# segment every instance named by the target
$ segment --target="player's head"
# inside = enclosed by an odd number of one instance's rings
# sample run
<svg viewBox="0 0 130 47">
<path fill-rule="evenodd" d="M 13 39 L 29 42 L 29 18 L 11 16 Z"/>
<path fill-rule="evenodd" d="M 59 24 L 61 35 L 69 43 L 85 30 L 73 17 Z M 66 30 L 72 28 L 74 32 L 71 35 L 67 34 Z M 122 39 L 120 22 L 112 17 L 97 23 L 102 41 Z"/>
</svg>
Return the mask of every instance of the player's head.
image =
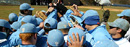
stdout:
<svg viewBox="0 0 130 47">
<path fill-rule="evenodd" d="M 67 22 L 63 21 L 59 22 L 58 21 L 57 28 L 58 29 L 64 33 L 62 34 L 67 33 L 68 33 L 68 32 L 70 28 Z"/>
<path fill-rule="evenodd" d="M 26 23 L 31 23 L 35 25 L 37 25 L 37 21 L 36 18 L 32 17 L 34 16 L 28 15 L 24 17 L 23 17 L 21 21 L 22 24 L 23 22 Z"/>
<path fill-rule="evenodd" d="M 9 17 L 9 23 L 11 24 L 16 21 L 18 20 L 18 16 L 14 13 L 10 13 L 8 19 Z"/>
<path fill-rule="evenodd" d="M 50 47 L 63 47 L 64 43 L 65 43 L 63 34 L 60 30 L 54 29 L 50 31 L 49 30 L 48 39 L 47 37 L 47 42 Z"/>
<path fill-rule="evenodd" d="M 31 7 L 28 3 L 24 3 L 20 5 L 20 12 L 25 15 L 32 15 L 32 10 L 34 10 L 34 8 L 31 8 Z"/>
<path fill-rule="evenodd" d="M 21 27 L 21 23 L 19 22 L 14 22 L 11 26 L 12 31 L 16 32 L 14 31 L 16 31 Z"/>
<path fill-rule="evenodd" d="M 119 14 L 116 15 L 119 16 L 121 18 L 126 19 L 130 24 L 130 9 L 126 9 Z"/>
<path fill-rule="evenodd" d="M 48 33 L 50 30 L 58 28 L 57 27 L 57 20 L 53 18 L 48 18 L 44 21 L 44 25 L 45 33 Z"/>
<path fill-rule="evenodd" d="M 19 32 L 20 30 L 20 34 L 19 35 L 22 41 L 22 42 L 26 43 L 29 42 L 33 44 L 34 46 L 36 44 L 37 36 L 36 26 L 35 25 L 30 23 L 25 23 L 27 24 L 24 24 L 21 26 Z"/>
<path fill-rule="evenodd" d="M 129 22 L 127 20 L 120 18 L 117 19 L 113 22 L 108 22 L 109 27 L 110 27 L 109 32 L 112 36 L 113 35 L 120 34 L 123 38 L 126 32 L 129 28 Z"/>
<path fill-rule="evenodd" d="M 100 20 L 98 12 L 94 10 L 90 10 L 86 11 L 86 13 L 84 14 L 84 18 L 81 18 L 85 20 L 82 22 L 83 24 L 83 27 L 84 25 L 86 29 L 91 30 L 89 29 L 93 27 L 91 26 L 98 26 L 100 24 Z"/>
<path fill-rule="evenodd" d="M 12 31 L 10 25 L 8 21 L 2 19 L 0 19 L 0 32 L 5 33 L 2 36 L 4 36 L 4 37 L 2 37 L 2 38 L 8 38 L 8 36 L 10 36 L 11 33 Z M 0 38 L 1 38 L 1 37 Z"/>
</svg>

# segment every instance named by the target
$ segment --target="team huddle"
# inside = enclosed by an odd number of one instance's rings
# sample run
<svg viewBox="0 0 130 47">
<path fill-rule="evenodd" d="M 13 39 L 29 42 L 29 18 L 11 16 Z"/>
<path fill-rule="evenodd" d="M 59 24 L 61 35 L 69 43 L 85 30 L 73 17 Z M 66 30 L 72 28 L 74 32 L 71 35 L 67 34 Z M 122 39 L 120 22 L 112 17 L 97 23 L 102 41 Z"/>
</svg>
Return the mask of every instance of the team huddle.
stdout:
<svg viewBox="0 0 130 47">
<path fill-rule="evenodd" d="M 33 15 L 32 16 L 32 11 L 35 9 L 31 7 L 28 3 L 25 3 L 21 4 L 19 8 L 20 8 L 19 16 L 18 16 L 14 13 L 10 13 L 9 16 L 9 21 L 3 20 L 5 19 L 0 19 L 0 47 L 130 47 L 130 30 L 129 32 L 130 24 L 130 9 L 125 9 L 125 10 L 116 16 L 120 17 L 116 19 L 112 22 L 108 22 L 109 17 L 110 15 L 110 11 L 108 10 L 106 10 L 101 21 L 98 13 L 96 10 L 87 10 L 85 13 L 79 10 L 78 11 L 78 6 L 75 4 L 74 4 L 68 9 L 62 4 L 56 1 L 53 1 L 55 2 L 49 4 L 48 9 L 47 11 L 42 10 L 40 11 L 35 11 L 37 12 Z M 107 31 L 106 27 L 107 23 L 109 25 L 109 29 Z"/>
</svg>

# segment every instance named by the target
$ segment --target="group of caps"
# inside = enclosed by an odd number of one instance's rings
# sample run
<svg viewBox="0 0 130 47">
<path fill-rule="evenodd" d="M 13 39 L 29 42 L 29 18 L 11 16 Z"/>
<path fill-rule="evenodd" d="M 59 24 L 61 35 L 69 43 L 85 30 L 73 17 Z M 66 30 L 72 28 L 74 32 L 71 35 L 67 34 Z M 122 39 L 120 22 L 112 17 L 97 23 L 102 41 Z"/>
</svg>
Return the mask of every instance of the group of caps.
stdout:
<svg viewBox="0 0 130 47">
<path fill-rule="evenodd" d="M 85 35 L 84 31 L 78 28 L 70 28 L 70 27 L 67 22 L 61 21 L 62 22 L 57 22 L 57 20 L 53 18 L 49 18 L 45 20 L 44 23 L 44 27 L 49 28 L 56 28 L 57 26 L 57 29 L 53 29 L 54 30 L 49 31 L 49 33 L 47 39 L 48 43 L 52 46 L 60 46 L 64 44 L 64 42 L 65 42 L 63 33 L 59 30 L 58 29 L 66 29 L 68 28 L 70 29 L 68 33 L 68 36 L 74 37 L 72 35 L 72 33 L 74 33 L 76 37 L 76 33 L 78 33 L 80 38 L 80 41 L 82 36 L 86 37 L 85 36 Z M 11 30 L 12 30 L 11 28 L 15 29 L 16 30 L 21 29 L 19 30 L 21 34 L 22 33 L 38 33 L 38 31 L 36 31 L 36 25 L 39 25 L 41 21 L 42 22 L 43 22 L 42 19 L 37 18 L 35 19 L 34 17 L 30 16 L 25 16 L 24 19 L 21 20 L 27 24 L 20 25 L 22 24 L 19 22 L 14 22 L 11 26 L 10 23 L 8 21 L 1 19 L 0 20 L 0 26 L 3 27 L 7 28 Z M 84 22 L 82 23 L 89 25 L 94 25 L 99 23 L 100 22 L 99 19 L 100 21 L 99 14 L 98 15 L 97 11 L 93 10 L 89 10 L 83 15 L 85 15 L 84 18 Z M 129 22 L 127 20 L 120 18 L 117 19 L 113 22 L 108 22 L 109 26 L 116 27 L 118 27 L 125 31 L 127 31 L 129 27 Z M 128 9 L 124 10 L 121 14 L 116 15 L 119 16 L 126 16 L 130 17 L 130 9 Z M 9 16 L 9 20 L 12 21 L 17 21 L 18 19 L 17 15 L 13 13 L 12 12 Z M 20 10 L 32 10 L 34 9 L 28 6 L 30 5 L 25 4 L 23 4 L 23 7 L 20 7 Z M 0 37 L 0 39 L 2 39 L 6 37 L 6 33 L 2 32 L 0 32 L 0 36 L 4 36 L 2 37 Z M 111 40 L 110 42 L 103 41 L 107 43 L 105 46 L 108 44 L 111 44 Z M 45 24 L 47 23 L 51 25 L 50 26 L 46 26 Z M 84 39 L 83 45 L 86 41 L 85 40 L 87 38 L 84 38 Z M 70 39 L 68 38 L 67 39 L 70 43 Z M 26 6 L 25 8 L 24 5 Z M 73 37 L 72 39 L 74 40 Z M 37 24 L 36 22 L 37 20 Z M 101 44 L 100 42 L 99 44 Z M 32 23 L 34 24 L 31 24 Z M 97 45 L 98 47 L 98 44 Z"/>
</svg>

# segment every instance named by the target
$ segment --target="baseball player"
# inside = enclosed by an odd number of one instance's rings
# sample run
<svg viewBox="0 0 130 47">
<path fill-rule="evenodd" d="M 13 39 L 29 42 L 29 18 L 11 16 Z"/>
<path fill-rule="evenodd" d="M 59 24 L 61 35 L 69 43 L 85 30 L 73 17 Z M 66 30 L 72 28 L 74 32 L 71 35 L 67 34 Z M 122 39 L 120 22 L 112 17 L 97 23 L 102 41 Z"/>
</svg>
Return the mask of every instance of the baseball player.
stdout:
<svg viewBox="0 0 130 47">
<path fill-rule="evenodd" d="M 130 11 L 129 13 L 130 9 L 125 9 L 124 11 L 119 14 L 116 15 L 119 16 L 121 18 L 126 19 L 130 24 Z M 130 43 L 130 28 L 125 35 L 125 36 Z"/>
<path fill-rule="evenodd" d="M 32 10 L 33 12 L 34 8 L 30 8 L 32 7 L 27 3 L 24 3 L 20 5 L 20 10 L 19 14 L 18 21 L 21 21 L 24 16 L 28 15 L 32 15 Z"/>
<path fill-rule="evenodd" d="M 125 38 L 124 37 L 126 33 L 127 30 L 128 32 L 129 26 L 129 22 L 127 20 L 120 18 L 117 19 L 113 22 L 108 22 L 109 28 L 110 26 L 109 32 L 111 35 L 114 41 L 118 46 L 119 44 L 119 47 L 130 47 L 129 43 L 130 45 L 130 42 Z"/>
<path fill-rule="evenodd" d="M 18 16 L 14 13 L 10 13 L 8 19 L 9 17 L 9 23 L 11 24 L 16 21 L 18 20 Z"/>
</svg>

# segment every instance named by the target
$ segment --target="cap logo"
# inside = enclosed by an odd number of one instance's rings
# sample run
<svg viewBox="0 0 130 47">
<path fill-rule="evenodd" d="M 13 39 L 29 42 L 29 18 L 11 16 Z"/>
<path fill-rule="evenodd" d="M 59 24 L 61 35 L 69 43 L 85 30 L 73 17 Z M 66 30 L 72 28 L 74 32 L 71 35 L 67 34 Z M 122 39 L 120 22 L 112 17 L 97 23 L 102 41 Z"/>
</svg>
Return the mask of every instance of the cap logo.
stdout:
<svg viewBox="0 0 130 47">
<path fill-rule="evenodd" d="M 25 30 L 25 28 L 22 28 L 22 32 L 26 31 Z"/>
<path fill-rule="evenodd" d="M 66 25 L 63 26 L 66 28 Z"/>
<path fill-rule="evenodd" d="M 55 42 L 55 44 L 57 47 L 59 43 L 57 42 Z"/>
<path fill-rule="evenodd" d="M 97 24 L 100 24 L 98 21 Z"/>
</svg>

